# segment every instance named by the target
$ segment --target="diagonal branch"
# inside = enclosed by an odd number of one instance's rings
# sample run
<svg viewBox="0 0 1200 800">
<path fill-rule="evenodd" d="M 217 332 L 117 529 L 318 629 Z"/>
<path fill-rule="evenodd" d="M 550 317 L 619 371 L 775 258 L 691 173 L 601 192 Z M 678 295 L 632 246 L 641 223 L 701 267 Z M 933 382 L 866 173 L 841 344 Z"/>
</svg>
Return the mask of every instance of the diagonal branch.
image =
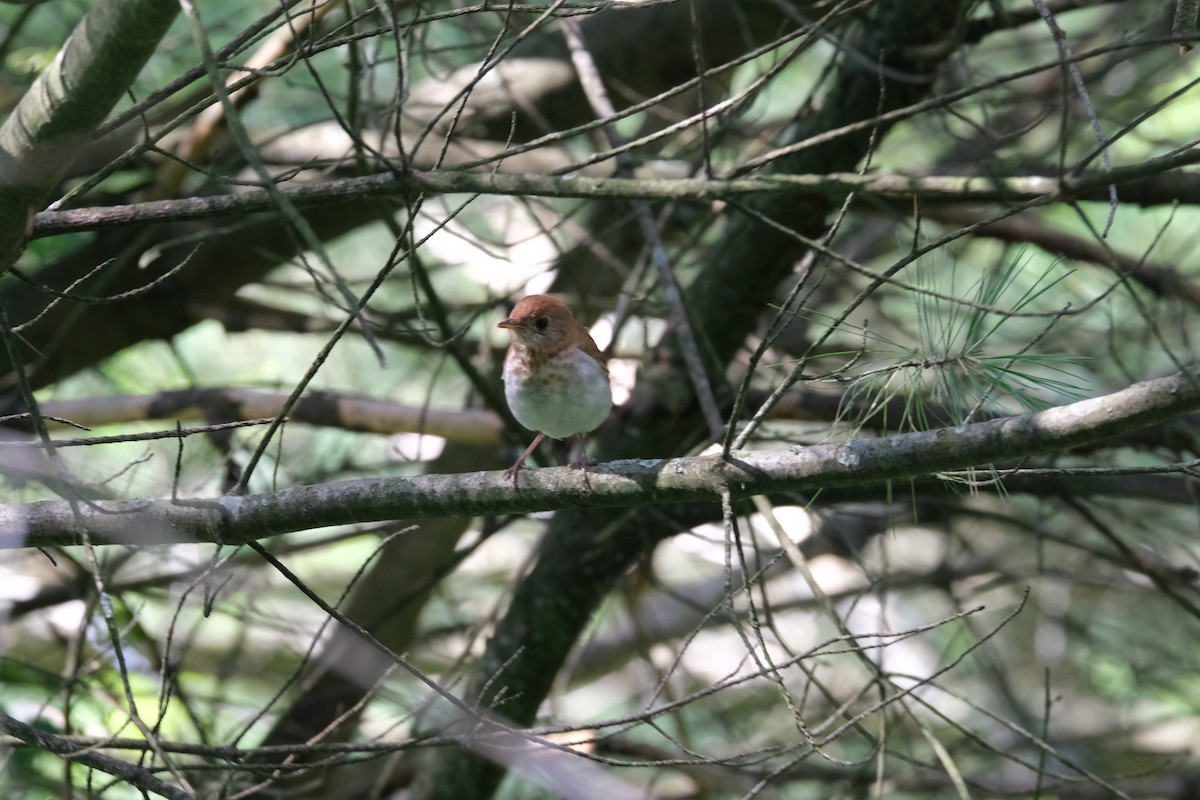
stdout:
<svg viewBox="0 0 1200 800">
<path fill-rule="evenodd" d="M 0 130 L 0 271 L 8 268 L 19 253 L 34 213 L 41 208 L 83 144 L 127 91 L 179 11 L 178 3 L 156 0 L 102 0 L 91 7 L 51 65 L 38 78 Z"/>
<path fill-rule="evenodd" d="M 22 722 L 5 714 L 0 713 L 0 733 L 8 734 L 31 746 L 57 755 L 72 762 L 113 776 L 145 792 L 150 792 L 170 800 L 194 800 L 194 795 L 180 788 L 171 785 L 156 777 L 149 769 L 93 751 L 88 747 L 82 747 L 68 740 Z"/>
<path fill-rule="evenodd" d="M 671 323 L 686 370 L 713 440 L 721 439 L 725 427 L 713 387 L 701 355 L 699 344 L 688 314 L 681 285 L 647 201 L 635 199 L 632 204 L 636 219 L 649 248 L 651 260 L 658 270 L 661 289 L 671 313 Z M 591 53 L 586 47 L 577 20 L 564 19 L 563 29 L 581 85 L 597 117 L 613 120 L 615 111 Z M 616 147 L 624 143 L 614 121 L 602 127 L 609 146 Z M 618 158 L 621 176 L 631 175 L 629 165 Z"/>
</svg>

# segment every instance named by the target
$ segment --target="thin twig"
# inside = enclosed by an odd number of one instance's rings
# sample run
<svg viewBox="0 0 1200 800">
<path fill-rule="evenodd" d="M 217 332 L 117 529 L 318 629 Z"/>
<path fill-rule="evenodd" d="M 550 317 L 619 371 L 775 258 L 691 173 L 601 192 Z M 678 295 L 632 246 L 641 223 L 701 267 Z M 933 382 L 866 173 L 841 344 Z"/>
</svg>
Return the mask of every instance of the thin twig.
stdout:
<svg viewBox="0 0 1200 800">
<path fill-rule="evenodd" d="M 671 317 L 672 325 L 689 378 L 693 386 L 712 440 L 721 440 L 725 424 L 709 378 L 695 333 L 692 328 L 681 287 L 649 206 L 644 200 L 634 200 L 631 204 L 642 233 L 650 247 L 651 259 L 657 268 Z M 598 117 L 611 120 L 616 113 L 595 63 L 583 39 L 578 21 L 569 17 L 561 22 L 571 56 L 585 94 Z M 609 144 L 617 147 L 623 140 L 614 123 L 610 122 L 602 127 Z M 620 165 L 619 170 L 627 172 L 626 165 Z"/>
<path fill-rule="evenodd" d="M 102 444 L 123 443 L 164 439 L 180 439 L 198 434 L 203 434 L 230 429 L 269 424 L 275 421 L 274 417 L 234 421 L 191 428 L 181 428 L 130 434 L 90 437 L 60 440 L 49 440 L 48 445 L 56 449 L 69 447 L 92 446 Z M 33 447 L 45 447 L 47 442 L 27 440 L 0 440 L 0 449 L 15 449 Z M 67 424 L 73 424 L 66 420 L 48 417 L 43 417 Z"/>
<path fill-rule="evenodd" d="M 1070 76 L 1073 82 L 1085 109 L 1094 134 L 1100 146 L 1104 171 L 1111 176 L 1113 169 L 1106 136 L 1100 125 L 1099 118 L 1077 64 L 1072 61 L 1072 51 L 1067 43 L 1065 34 L 1058 25 L 1055 16 L 1046 5 L 1044 0 L 1032 0 L 1035 6 L 1049 30 L 1062 57 L 1063 67 Z M 1119 203 L 1115 182 L 1108 186 L 1110 206 L 1109 214 L 1102 236 L 1106 236 L 1113 223 Z M 1063 143 L 1065 148 L 1066 138 L 1064 130 Z"/>
<path fill-rule="evenodd" d="M 6 307 L 0 302 L 0 334 L 5 352 L 17 378 L 18 387 L 27 406 L 39 438 L 38 444 L 43 447 L 62 485 L 67 489 L 66 500 L 70 513 L 69 529 L 78 535 L 97 593 L 97 597 L 112 653 L 115 658 L 129 718 L 139 730 L 170 772 L 189 793 L 195 794 L 186 778 L 168 755 L 157 747 L 157 735 L 140 716 L 130 681 L 120 627 L 117 622 L 111 597 L 107 591 L 103 572 L 82 515 L 82 499 L 61 456 L 54 447 L 27 376 L 15 342 Z"/>
<path fill-rule="evenodd" d="M 6 733 L 38 749 L 58 755 L 74 763 L 109 774 L 142 791 L 151 792 L 171 800 L 196 800 L 196 794 L 165 783 L 149 770 L 125 761 L 91 751 L 91 747 L 104 744 L 100 740 L 94 745 L 80 745 L 18 720 L 0 711 L 0 732 Z"/>
</svg>

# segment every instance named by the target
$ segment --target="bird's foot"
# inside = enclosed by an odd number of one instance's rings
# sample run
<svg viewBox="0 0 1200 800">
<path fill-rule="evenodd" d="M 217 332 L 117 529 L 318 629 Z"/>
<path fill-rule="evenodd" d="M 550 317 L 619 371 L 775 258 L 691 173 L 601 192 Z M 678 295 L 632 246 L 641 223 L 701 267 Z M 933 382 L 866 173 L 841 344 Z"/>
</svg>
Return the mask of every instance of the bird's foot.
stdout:
<svg viewBox="0 0 1200 800">
<path fill-rule="evenodd" d="M 524 458 L 523 458 L 504 471 L 504 478 L 507 480 L 511 479 L 514 489 L 518 488 L 518 476 L 521 471 L 527 469 L 524 462 Z"/>
<path fill-rule="evenodd" d="M 575 461 L 568 464 L 568 468 L 581 470 L 583 476 L 583 480 L 586 487 L 590 492 L 591 486 L 589 476 L 589 467 L 595 465 L 599 462 L 590 458 L 585 455 L 581 460 Z"/>
<path fill-rule="evenodd" d="M 545 436 L 545 433 L 538 433 L 534 440 L 514 464 L 504 472 L 505 479 L 511 478 L 514 489 L 518 488 L 517 484 L 519 472 L 525 468 L 525 462 Z"/>
</svg>

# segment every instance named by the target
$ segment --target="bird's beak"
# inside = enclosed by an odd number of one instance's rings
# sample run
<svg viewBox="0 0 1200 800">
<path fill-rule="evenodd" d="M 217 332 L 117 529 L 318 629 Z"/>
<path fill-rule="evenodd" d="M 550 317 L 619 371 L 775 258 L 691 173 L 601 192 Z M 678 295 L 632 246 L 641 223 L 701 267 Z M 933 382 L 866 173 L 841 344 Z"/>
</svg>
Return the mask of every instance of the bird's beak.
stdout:
<svg viewBox="0 0 1200 800">
<path fill-rule="evenodd" d="M 498 328 L 512 329 L 525 327 L 517 321 L 511 318 L 509 318 L 498 324 Z"/>
</svg>

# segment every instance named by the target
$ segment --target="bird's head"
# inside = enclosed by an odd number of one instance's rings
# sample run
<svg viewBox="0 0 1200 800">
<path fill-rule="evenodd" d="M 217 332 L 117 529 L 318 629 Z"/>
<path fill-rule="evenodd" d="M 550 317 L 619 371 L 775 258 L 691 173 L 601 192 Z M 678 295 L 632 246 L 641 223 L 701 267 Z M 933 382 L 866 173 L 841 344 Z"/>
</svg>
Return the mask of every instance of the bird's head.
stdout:
<svg viewBox="0 0 1200 800">
<path fill-rule="evenodd" d="M 509 317 L 497 326 L 510 330 L 515 341 L 527 348 L 545 355 L 550 355 L 579 342 L 580 338 L 588 333 L 575 318 L 570 309 L 560 301 L 547 295 L 529 295 L 520 300 L 514 307 Z"/>
</svg>

